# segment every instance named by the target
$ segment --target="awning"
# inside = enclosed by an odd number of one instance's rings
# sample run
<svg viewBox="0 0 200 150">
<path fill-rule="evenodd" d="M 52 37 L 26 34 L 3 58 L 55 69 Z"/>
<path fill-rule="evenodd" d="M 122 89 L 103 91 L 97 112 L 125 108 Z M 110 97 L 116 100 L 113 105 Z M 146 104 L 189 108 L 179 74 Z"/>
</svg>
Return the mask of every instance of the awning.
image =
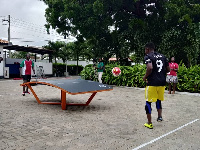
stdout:
<svg viewBox="0 0 200 150">
<path fill-rule="evenodd" d="M 53 50 L 43 49 L 45 48 L 33 47 L 28 47 L 16 45 L 11 45 L 13 46 L 4 46 L 3 49 L 12 50 L 19 51 L 28 52 L 40 54 L 42 55 L 47 54 L 52 54 L 53 52 Z"/>
</svg>

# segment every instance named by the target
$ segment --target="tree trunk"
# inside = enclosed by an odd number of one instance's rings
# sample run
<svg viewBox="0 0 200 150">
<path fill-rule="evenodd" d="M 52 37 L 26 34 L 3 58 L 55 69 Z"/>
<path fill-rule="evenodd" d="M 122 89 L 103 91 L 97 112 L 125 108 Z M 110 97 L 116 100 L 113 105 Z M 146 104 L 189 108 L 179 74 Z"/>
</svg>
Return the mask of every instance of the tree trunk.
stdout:
<svg viewBox="0 0 200 150">
<path fill-rule="evenodd" d="M 188 62 L 187 66 L 190 67 L 191 65 L 191 55 L 188 55 Z"/>
<path fill-rule="evenodd" d="M 78 50 L 77 52 L 77 66 L 76 71 L 76 75 L 78 75 L 78 59 L 79 61 Z"/>
<path fill-rule="evenodd" d="M 57 66 L 56 55 L 55 57 L 55 64 L 56 72 L 55 70 L 56 76 L 57 78 L 58 76 L 58 71 Z"/>
<path fill-rule="evenodd" d="M 67 56 L 66 59 L 66 78 L 68 76 L 67 63 Z"/>
</svg>

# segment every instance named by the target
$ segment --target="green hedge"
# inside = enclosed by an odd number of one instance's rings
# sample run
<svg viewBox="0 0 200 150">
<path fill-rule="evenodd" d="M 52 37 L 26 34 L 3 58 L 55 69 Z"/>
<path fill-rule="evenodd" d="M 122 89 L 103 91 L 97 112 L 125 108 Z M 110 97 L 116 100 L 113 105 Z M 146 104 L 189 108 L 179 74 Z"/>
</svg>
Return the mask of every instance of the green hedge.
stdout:
<svg viewBox="0 0 200 150">
<path fill-rule="evenodd" d="M 145 87 L 145 83 L 142 78 L 144 76 L 145 72 L 145 65 L 125 66 L 115 65 L 116 64 L 105 65 L 105 71 L 104 71 L 102 79 L 103 83 L 110 84 L 110 85 L 127 86 L 141 87 Z M 97 73 L 95 73 L 95 69 L 90 65 L 91 66 L 86 66 L 81 73 L 82 78 L 86 79 L 87 80 L 93 80 L 97 81 Z M 121 75 L 117 77 L 113 76 L 112 72 L 112 68 L 114 68 L 115 67 L 119 67 L 121 70 Z"/>
<path fill-rule="evenodd" d="M 146 65 L 123 66 L 122 66 L 114 64 L 110 64 L 105 66 L 105 70 L 103 74 L 102 81 L 107 84 L 113 85 L 124 86 L 135 87 L 139 87 L 143 88 L 146 85 L 142 78 L 145 74 L 146 70 Z M 178 79 L 179 81 L 177 85 L 177 89 L 180 91 L 195 92 L 200 93 L 200 66 L 198 65 L 187 68 L 184 64 L 180 64 L 182 65 L 179 65 L 178 75 Z M 80 74 L 84 79 L 89 80 L 93 80 L 97 81 L 97 74 L 92 66 L 93 65 L 87 65 Z M 113 76 L 111 71 L 113 67 L 119 67 L 121 70 L 121 74 L 118 78 Z"/>
<path fill-rule="evenodd" d="M 178 81 L 179 81 L 177 85 L 177 87 L 179 91 L 194 92 L 200 93 L 200 65 L 190 66 L 192 67 L 188 68 L 183 64 L 182 63 L 179 67 L 178 74 Z"/>
<path fill-rule="evenodd" d="M 55 74 L 56 72 L 56 68 L 57 66 L 57 76 L 64 76 L 64 72 L 66 72 L 66 64 L 59 63 L 55 64 L 54 62 L 53 67 L 53 74 Z M 71 75 L 76 75 L 76 73 L 77 65 L 67 65 L 67 70 L 70 76 Z M 81 65 L 79 65 L 78 68 L 78 74 L 80 74 L 80 73 L 83 69 L 84 67 Z"/>
</svg>

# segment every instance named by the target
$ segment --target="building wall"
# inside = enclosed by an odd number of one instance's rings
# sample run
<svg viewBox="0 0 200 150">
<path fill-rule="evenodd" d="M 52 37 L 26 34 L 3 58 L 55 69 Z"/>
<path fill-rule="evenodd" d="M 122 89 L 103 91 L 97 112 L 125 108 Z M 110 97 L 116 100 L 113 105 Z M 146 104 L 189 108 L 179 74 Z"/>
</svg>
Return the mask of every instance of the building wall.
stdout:
<svg viewBox="0 0 200 150">
<path fill-rule="evenodd" d="M 52 63 L 44 62 L 34 62 L 35 66 L 34 64 L 34 68 L 37 74 L 37 67 L 42 66 L 44 71 L 44 74 L 48 75 L 52 75 L 53 73 L 53 67 Z M 6 64 L 12 64 L 19 63 L 19 64 L 25 59 L 20 59 L 6 58 Z M 32 70 L 32 74 L 33 76 L 33 72 Z"/>
<path fill-rule="evenodd" d="M 4 75 L 4 61 L 5 60 L 1 61 L 0 66 L 0 77 L 1 79 Z M 3 57 L 3 46 L 0 45 L 0 57 L 4 58 Z"/>
<path fill-rule="evenodd" d="M 46 75 L 53 75 L 53 64 L 51 63 L 35 62 L 35 66 L 34 67 L 36 75 L 38 70 L 37 67 L 38 69 L 41 65 L 43 68 L 45 76 Z M 33 75 L 33 72 L 32 73 Z"/>
<path fill-rule="evenodd" d="M 35 64 L 34 68 L 36 72 L 37 75 L 37 73 L 38 67 L 41 66 L 43 67 L 44 73 L 46 75 L 53 75 L 53 65 L 51 62 L 50 64 L 48 60 L 37 60 L 37 62 L 35 62 Z M 10 65 L 9 64 L 13 65 L 17 63 L 21 64 L 20 63 L 25 59 L 18 59 L 10 58 L 6 58 L 6 65 Z M 83 66 L 84 67 L 89 64 L 93 64 L 93 62 L 91 61 L 79 61 L 78 64 Z M 77 62 L 75 61 L 67 61 L 67 65 L 76 65 Z M 61 60 L 56 61 L 59 63 L 63 63 L 63 61 Z M 32 70 L 32 74 L 33 76 L 33 72 Z"/>
<path fill-rule="evenodd" d="M 6 60 L 6 64 L 14 64 L 16 62 L 20 63 L 25 59 L 19 59 L 7 58 Z M 93 64 L 93 62 L 91 61 L 79 61 L 78 64 L 83 66 L 84 67 L 89 64 Z M 67 64 L 70 65 L 76 65 L 77 62 L 75 61 L 67 61 Z M 48 63 L 49 63 L 49 60 L 37 60 L 37 62 Z M 63 61 L 61 60 L 57 60 L 57 63 L 63 63 Z"/>
<path fill-rule="evenodd" d="M 93 62 L 91 61 L 78 61 L 78 65 L 82 65 L 84 67 L 89 64 L 93 64 Z M 77 61 L 67 61 L 67 65 L 76 65 L 77 63 Z M 61 60 L 57 60 L 57 63 L 63 63 L 63 61 Z"/>
<path fill-rule="evenodd" d="M 17 62 L 17 63 L 21 63 L 24 59 L 16 59 L 10 58 L 6 58 L 6 64 L 13 64 Z"/>
</svg>

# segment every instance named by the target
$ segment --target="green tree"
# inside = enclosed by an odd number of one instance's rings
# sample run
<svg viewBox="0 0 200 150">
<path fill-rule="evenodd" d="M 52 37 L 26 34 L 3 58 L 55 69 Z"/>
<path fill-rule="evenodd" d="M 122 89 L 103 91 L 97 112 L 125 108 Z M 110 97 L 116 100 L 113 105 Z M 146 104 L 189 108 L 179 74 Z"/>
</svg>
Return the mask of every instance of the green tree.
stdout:
<svg viewBox="0 0 200 150">
<path fill-rule="evenodd" d="M 127 34 L 129 30 L 127 28 L 129 24 L 129 19 L 137 17 L 141 17 L 141 18 L 145 16 L 145 12 L 143 9 L 146 3 L 131 1 L 133 0 L 117 0 L 113 1 L 107 0 L 77 1 L 71 0 L 63 1 L 59 1 L 43 0 L 49 6 L 46 10 L 46 16 L 48 24 L 47 27 L 51 26 L 55 29 L 60 33 L 64 35 L 67 34 L 71 34 L 77 37 L 82 37 L 87 40 L 88 40 L 91 45 L 94 57 L 101 57 L 105 55 L 109 55 L 116 54 L 119 58 L 123 57 L 129 52 L 124 52 L 122 44 L 130 43 L 130 40 L 126 39 L 128 38 Z M 114 27 L 114 31 L 110 31 L 110 27 Z M 130 51 L 130 48 L 126 48 L 126 51 Z"/>
<path fill-rule="evenodd" d="M 72 53 L 73 49 L 72 48 L 71 43 L 67 43 L 63 45 L 64 46 L 59 49 L 59 53 L 58 54 L 59 58 L 61 58 L 63 62 L 65 62 L 70 59 L 72 58 Z"/>
<path fill-rule="evenodd" d="M 199 33 L 200 25 L 199 27 L 200 17 L 200 6 L 197 1 L 193 0 L 171 0 L 166 3 L 165 4 L 165 9 L 166 7 L 164 18 L 165 18 L 166 26 L 165 32 L 164 32 L 162 37 L 162 41 L 160 44 L 160 50 L 162 49 L 167 56 L 170 57 L 174 55 L 177 59 L 179 63 L 181 61 L 189 67 L 191 65 L 197 64 L 197 60 L 200 52 L 199 50 L 200 42 L 199 44 L 200 38 Z"/>
<path fill-rule="evenodd" d="M 52 56 L 54 57 L 56 66 L 56 77 L 58 75 L 57 68 L 57 58 L 59 58 L 61 48 L 65 46 L 65 42 L 56 41 L 56 42 L 49 41 L 47 46 L 46 44 L 44 47 L 44 48 L 53 50 L 53 52 Z"/>
<path fill-rule="evenodd" d="M 61 34 L 67 36 L 70 34 L 74 36 L 78 39 L 78 42 L 85 43 L 80 40 L 87 41 L 90 52 L 91 51 L 94 58 L 99 57 L 103 57 L 107 58 L 115 54 L 119 58 L 127 57 L 130 53 L 134 53 L 138 62 L 143 61 L 145 43 L 152 41 L 156 44 L 158 51 L 168 55 L 176 54 L 179 60 L 186 60 L 188 65 L 195 64 L 199 53 L 199 36 L 198 36 L 200 16 L 200 6 L 198 0 L 122 0 L 65 0 L 67 1 L 58 0 L 54 1 L 50 0 L 42 0 L 47 4 L 46 17 L 48 24 L 46 25 L 47 29 L 51 26 Z M 171 54 L 167 52 L 171 50 Z M 191 56 L 195 55 L 195 57 Z"/>
<path fill-rule="evenodd" d="M 17 51 L 13 51 L 15 52 L 11 52 L 11 58 L 25 59 L 27 54 L 27 52 Z"/>
<path fill-rule="evenodd" d="M 56 41 L 56 42 L 49 41 L 47 45 L 44 46 L 44 48 L 45 48 L 53 50 L 53 54 L 52 54 L 55 60 L 55 63 L 57 63 L 57 59 L 60 55 L 60 52 L 61 48 L 65 46 L 65 42 Z"/>
</svg>

